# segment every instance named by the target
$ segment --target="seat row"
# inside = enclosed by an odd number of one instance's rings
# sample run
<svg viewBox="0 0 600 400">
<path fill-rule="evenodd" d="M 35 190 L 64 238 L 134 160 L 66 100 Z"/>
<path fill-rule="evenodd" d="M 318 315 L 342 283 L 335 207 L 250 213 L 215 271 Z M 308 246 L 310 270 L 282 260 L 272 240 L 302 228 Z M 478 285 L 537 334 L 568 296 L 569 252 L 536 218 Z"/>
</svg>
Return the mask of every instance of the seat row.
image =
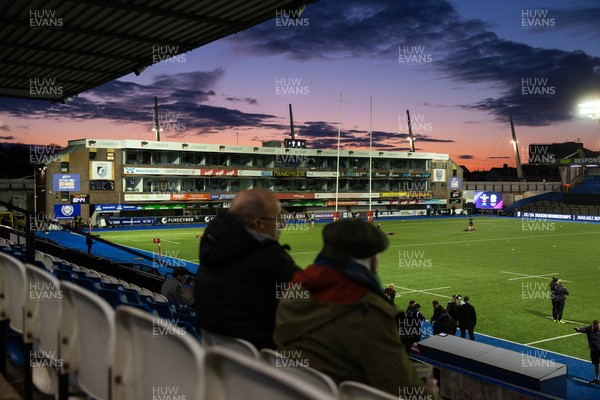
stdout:
<svg viewBox="0 0 600 400">
<path fill-rule="evenodd" d="M 330 378 L 308 368 L 275 368 L 277 353 L 263 351 L 262 361 L 257 357 L 258 352 L 245 342 L 246 350 L 238 351 L 232 343 L 244 343 L 239 339 L 226 338 L 207 332 L 204 346 L 184 328 L 141 309 L 121 304 L 115 309 L 105 300 L 95 293 L 69 281 L 60 281 L 48 271 L 30 264 L 25 264 L 11 256 L 0 253 L 0 320 L 22 335 L 32 381 L 43 392 L 62 400 L 77 392 L 96 399 L 124 400 L 158 398 L 174 398 L 190 400 L 230 400 L 254 398 L 261 399 L 388 399 L 397 398 L 358 383 L 343 383 L 338 390 Z"/>
</svg>

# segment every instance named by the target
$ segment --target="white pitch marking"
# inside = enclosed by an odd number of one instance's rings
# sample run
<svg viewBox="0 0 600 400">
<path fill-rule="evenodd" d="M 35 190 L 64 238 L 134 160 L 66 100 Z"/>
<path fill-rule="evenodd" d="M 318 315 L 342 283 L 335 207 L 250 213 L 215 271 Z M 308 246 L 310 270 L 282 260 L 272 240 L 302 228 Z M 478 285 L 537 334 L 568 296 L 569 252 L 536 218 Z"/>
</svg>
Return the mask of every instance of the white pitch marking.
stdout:
<svg viewBox="0 0 600 400">
<path fill-rule="evenodd" d="M 405 287 L 395 286 L 398 288 L 411 291 L 410 293 L 422 293 L 440 297 L 451 298 L 451 296 L 444 295 L 427 291 L 430 289 L 422 290 L 418 290 Z"/>
<path fill-rule="evenodd" d="M 452 288 L 450 287 L 436 287 L 438 288 L 434 288 L 422 289 L 425 290 L 429 291 L 433 290 L 444 289 Z M 404 294 L 418 292 L 420 291 L 415 289 L 416 290 L 409 289 L 408 291 L 404 292 L 399 292 L 399 294 Z"/>
<path fill-rule="evenodd" d="M 161 242 L 166 242 L 180 245 L 182 243 L 177 242 L 164 239 L 161 239 Z"/>
<path fill-rule="evenodd" d="M 526 343 L 523 345 L 528 346 L 534 344 L 542 343 L 544 342 L 551 341 L 563 338 L 572 336 L 579 335 L 578 331 L 577 333 L 573 333 L 565 335 L 555 337 L 537 341 Z"/>
<path fill-rule="evenodd" d="M 549 276 L 555 275 L 559 275 L 561 273 L 554 273 L 539 275 L 529 275 L 511 272 L 503 271 L 499 271 L 502 273 L 517 275 L 521 275 L 521 277 L 517 278 L 510 278 L 508 279 L 509 281 L 514 280 L 524 279 L 533 278 L 542 278 L 546 279 Z M 562 279 L 565 282 L 571 282 L 573 281 Z"/>
</svg>

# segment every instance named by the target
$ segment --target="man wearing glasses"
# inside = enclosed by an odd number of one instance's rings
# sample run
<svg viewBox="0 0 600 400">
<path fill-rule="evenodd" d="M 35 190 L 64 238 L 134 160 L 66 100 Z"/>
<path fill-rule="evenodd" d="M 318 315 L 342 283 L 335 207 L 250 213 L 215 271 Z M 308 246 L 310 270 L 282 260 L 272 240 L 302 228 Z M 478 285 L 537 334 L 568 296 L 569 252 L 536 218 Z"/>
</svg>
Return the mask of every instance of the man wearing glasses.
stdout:
<svg viewBox="0 0 600 400">
<path fill-rule="evenodd" d="M 299 269 L 278 240 L 284 226 L 279 202 L 274 194 L 262 189 L 250 189 L 239 193 L 228 211 L 219 215 L 210 222 L 202 236 L 200 244 L 200 266 L 197 272 L 194 294 L 197 319 L 200 328 L 223 335 L 245 339 L 254 344 L 258 348 L 275 348 L 272 337 L 275 323 L 275 313 L 280 294 L 285 288 L 291 278 Z"/>
</svg>

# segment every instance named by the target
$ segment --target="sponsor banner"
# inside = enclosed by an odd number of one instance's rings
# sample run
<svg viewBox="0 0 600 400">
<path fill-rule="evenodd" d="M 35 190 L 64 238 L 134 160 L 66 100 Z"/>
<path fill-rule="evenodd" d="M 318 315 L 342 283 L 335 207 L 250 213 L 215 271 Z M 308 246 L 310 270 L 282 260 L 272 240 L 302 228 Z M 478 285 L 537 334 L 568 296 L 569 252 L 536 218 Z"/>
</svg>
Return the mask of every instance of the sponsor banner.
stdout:
<svg viewBox="0 0 600 400">
<path fill-rule="evenodd" d="M 171 197 L 170 193 L 155 193 L 151 194 L 124 194 L 124 200 L 127 201 L 170 201 Z"/>
<path fill-rule="evenodd" d="M 369 198 L 369 193 L 339 193 L 338 198 L 352 199 Z M 335 193 L 315 193 L 314 198 L 318 199 L 322 199 L 335 198 Z M 372 193 L 371 198 L 375 199 L 379 197 L 379 193 Z"/>
<path fill-rule="evenodd" d="M 314 207 L 325 207 L 327 202 L 323 201 L 282 201 L 281 204 L 286 207 L 307 207 L 305 206 Z"/>
<path fill-rule="evenodd" d="M 185 168 L 154 168 L 124 167 L 124 174 L 127 175 L 183 175 L 187 176 L 191 175 L 196 176 L 201 176 L 201 169 Z"/>
<path fill-rule="evenodd" d="M 214 216 L 172 216 L 170 217 L 158 217 L 156 222 L 163 224 L 175 224 L 196 223 L 201 223 L 210 222 Z"/>
<path fill-rule="evenodd" d="M 427 173 L 429 172 L 425 173 L 402 173 L 401 176 L 403 178 L 431 178 L 431 173 Z"/>
<path fill-rule="evenodd" d="M 385 198 L 393 197 L 394 198 L 422 198 L 426 199 L 428 198 L 432 198 L 432 192 L 428 191 L 401 191 L 399 192 L 385 192 L 379 193 L 380 197 Z"/>
<path fill-rule="evenodd" d="M 461 179 L 457 177 L 453 177 L 448 180 L 448 188 L 451 190 L 457 190 L 461 189 Z"/>
<path fill-rule="evenodd" d="M 113 162 L 107 161 L 90 161 L 90 180 L 114 180 Z"/>
<path fill-rule="evenodd" d="M 348 200 L 340 200 L 338 204 L 340 206 L 368 206 L 370 202 L 366 201 L 362 201 L 354 200 L 356 201 Z M 326 204 L 328 206 L 335 206 L 335 200 L 331 200 L 333 201 L 327 201 Z"/>
<path fill-rule="evenodd" d="M 80 204 L 67 204 L 63 205 L 59 204 L 54 204 L 54 215 L 56 219 L 72 219 L 77 216 L 81 216 L 81 208 Z"/>
<path fill-rule="evenodd" d="M 434 169 L 433 172 L 434 173 L 433 178 L 433 182 L 445 182 L 446 180 L 446 170 L 444 169 Z"/>
<path fill-rule="evenodd" d="M 312 199 L 316 198 L 316 194 L 310 193 L 274 193 L 277 199 L 293 199 Z"/>
<path fill-rule="evenodd" d="M 573 161 L 574 164 L 600 164 L 600 157 L 591 157 L 587 158 L 574 158 Z"/>
<path fill-rule="evenodd" d="M 237 172 L 238 176 L 245 177 L 255 177 L 268 176 L 272 176 L 272 171 L 254 170 L 238 170 Z"/>
<path fill-rule="evenodd" d="M 528 212 L 517 212 L 518 217 L 529 218 L 549 219 L 570 220 L 580 220 L 584 221 L 588 220 L 587 218 L 594 218 L 591 216 L 586 216 L 567 214 L 554 214 L 550 213 Z"/>
<path fill-rule="evenodd" d="M 579 221 L 585 221 L 600 222 L 600 216 L 579 215 L 574 215 L 573 218 L 574 220 Z"/>
<path fill-rule="evenodd" d="M 53 191 L 80 191 L 80 174 L 53 174 Z"/>
<path fill-rule="evenodd" d="M 376 172 L 373 174 L 373 178 L 387 178 L 389 177 L 389 173 L 385 172 Z"/>
<path fill-rule="evenodd" d="M 276 177 L 303 177 L 307 176 L 305 171 L 293 170 L 274 170 L 273 172 L 273 176 Z"/>
<path fill-rule="evenodd" d="M 138 205 L 116 204 L 99 204 L 95 205 L 94 210 L 99 212 L 106 211 L 116 211 L 127 210 L 125 211 L 134 210 L 141 210 L 143 206 L 139 205 Z"/>
<path fill-rule="evenodd" d="M 173 201 L 188 201 L 192 200 L 201 201 L 207 201 L 211 199 L 211 195 L 206 193 L 171 193 L 170 196 L 170 200 Z"/>
<path fill-rule="evenodd" d="M 235 198 L 237 194 L 233 193 L 229 194 L 210 194 L 210 200 L 231 200 Z"/>
<path fill-rule="evenodd" d="M 142 225 L 151 225 L 156 223 L 156 217 L 133 217 L 131 218 L 109 218 L 109 225 L 116 226 L 121 226 Z"/>
<path fill-rule="evenodd" d="M 180 209 L 184 209 L 186 206 L 183 204 L 145 204 L 140 206 L 142 210 L 167 210 Z"/>
<path fill-rule="evenodd" d="M 333 171 L 307 171 L 306 174 L 307 177 L 337 177 L 337 172 Z"/>
<path fill-rule="evenodd" d="M 351 171 L 353 172 L 341 172 L 341 176 L 354 177 L 368 177 L 368 172 L 357 172 Z"/>
<path fill-rule="evenodd" d="M 89 204 L 89 195 L 86 195 L 76 194 L 74 195 L 70 195 L 70 199 L 72 204 Z"/>
<path fill-rule="evenodd" d="M 228 176 L 226 177 L 234 176 L 238 176 L 238 170 L 230 169 L 226 169 L 212 168 L 210 169 L 201 169 L 201 175 L 206 176 Z"/>
</svg>

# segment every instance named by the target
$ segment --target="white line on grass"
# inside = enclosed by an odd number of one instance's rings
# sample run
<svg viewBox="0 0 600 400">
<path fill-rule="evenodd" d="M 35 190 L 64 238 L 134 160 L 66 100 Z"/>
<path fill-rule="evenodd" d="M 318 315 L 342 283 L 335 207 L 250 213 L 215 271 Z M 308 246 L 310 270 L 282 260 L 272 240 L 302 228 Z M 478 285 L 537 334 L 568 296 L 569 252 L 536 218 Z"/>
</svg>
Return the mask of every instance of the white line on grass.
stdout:
<svg viewBox="0 0 600 400">
<path fill-rule="evenodd" d="M 409 289 L 408 291 L 404 292 L 400 292 L 397 294 L 405 294 L 410 293 L 419 292 L 419 290 L 414 289 Z M 450 287 L 436 287 L 438 288 L 433 288 L 423 289 L 429 291 L 433 290 L 444 289 L 452 288 Z"/>
<path fill-rule="evenodd" d="M 565 236 L 584 235 L 590 236 L 589 232 L 584 233 L 574 232 L 576 233 L 571 233 L 548 235 L 537 235 L 513 237 L 496 238 L 478 239 L 456 241 L 440 242 L 436 242 L 418 243 L 402 245 L 390 245 L 389 248 L 406 247 L 418 246 L 433 245 L 457 244 L 462 243 L 485 242 L 489 241 L 510 240 L 516 240 L 533 239 L 540 238 Z"/>
<path fill-rule="evenodd" d="M 420 290 L 408 288 L 409 287 L 405 287 L 395 286 L 398 288 L 411 291 L 410 293 L 422 293 L 440 297 L 451 298 L 451 296 L 448 296 L 437 293 L 430 292 L 427 290 L 432 290 L 430 289 Z"/>
<path fill-rule="evenodd" d="M 558 275 L 561 273 L 553 273 L 538 275 L 529 275 L 511 272 L 505 271 L 499 271 L 502 273 L 517 275 L 521 275 L 521 277 L 515 278 L 510 278 L 508 279 L 509 281 L 514 280 L 524 279 L 533 278 L 540 278 L 547 279 L 548 276 Z M 571 282 L 573 281 L 562 279 L 565 282 Z"/>
<path fill-rule="evenodd" d="M 579 325 L 583 325 L 579 322 L 573 321 L 562 319 L 562 321 L 565 321 L 563 322 Z M 552 317 L 548 316 L 545 317 L 548 319 L 552 319 Z"/>
<path fill-rule="evenodd" d="M 589 359 L 587 360 L 572 356 L 543 349 L 533 346 L 528 346 L 539 350 L 545 351 L 556 354 L 566 357 L 571 358 L 589 363 Z M 518 345 L 525 346 L 524 344 L 515 342 L 515 341 L 510 340 L 494 336 L 488 335 L 483 333 L 479 333 L 479 335 L 484 336 L 490 337 L 496 339 L 511 343 Z"/>
<path fill-rule="evenodd" d="M 164 239 L 161 239 L 161 242 L 166 242 L 180 245 L 182 243 L 177 242 Z"/>
<path fill-rule="evenodd" d="M 579 335 L 578 331 L 577 333 L 575 333 L 564 335 L 546 339 L 541 340 L 523 344 L 526 346 L 528 346 L 534 344 L 541 343 L 549 341 L 551 341 L 563 338 L 572 336 Z"/>
</svg>

